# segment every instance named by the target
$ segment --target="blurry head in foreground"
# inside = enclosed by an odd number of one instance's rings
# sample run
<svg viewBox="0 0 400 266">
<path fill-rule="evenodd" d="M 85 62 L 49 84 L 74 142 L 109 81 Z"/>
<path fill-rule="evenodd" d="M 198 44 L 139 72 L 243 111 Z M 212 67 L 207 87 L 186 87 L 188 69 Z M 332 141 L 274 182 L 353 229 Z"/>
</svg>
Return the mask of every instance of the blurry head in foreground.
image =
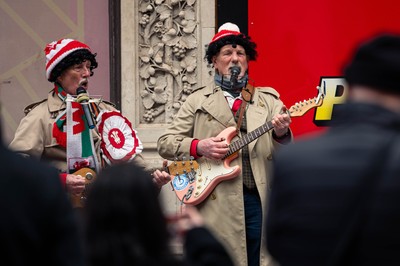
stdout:
<svg viewBox="0 0 400 266">
<path fill-rule="evenodd" d="M 377 36 L 359 46 L 350 62 L 345 69 L 344 74 L 347 81 L 351 88 L 355 86 L 364 86 L 381 92 L 400 95 L 400 36 L 387 34 L 384 34 Z"/>
<path fill-rule="evenodd" d="M 87 238 L 89 249 L 89 256 L 92 265 L 124 265 L 128 263 L 132 265 L 144 265 L 151 257 L 157 260 L 169 254 L 168 243 L 169 236 L 164 216 L 158 198 L 158 189 L 154 184 L 148 173 L 138 166 L 132 163 L 124 163 L 104 169 L 93 183 L 87 199 Z"/>
</svg>

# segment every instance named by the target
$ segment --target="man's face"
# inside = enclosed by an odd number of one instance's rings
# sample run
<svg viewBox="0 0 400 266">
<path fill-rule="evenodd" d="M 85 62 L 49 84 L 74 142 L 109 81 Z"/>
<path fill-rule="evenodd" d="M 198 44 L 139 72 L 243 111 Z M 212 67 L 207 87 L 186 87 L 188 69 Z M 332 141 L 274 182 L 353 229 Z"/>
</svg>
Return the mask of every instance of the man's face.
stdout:
<svg viewBox="0 0 400 266">
<path fill-rule="evenodd" d="M 65 70 L 63 72 L 57 79 L 57 81 L 68 94 L 75 95 L 77 88 L 81 86 L 86 90 L 88 89 L 89 79 L 91 73 L 90 68 L 91 64 L 90 60 L 86 60 L 81 63 L 73 65 Z"/>
<path fill-rule="evenodd" d="M 218 53 L 213 58 L 213 65 L 217 73 L 221 75 L 230 75 L 230 67 L 234 66 L 238 66 L 242 69 L 239 77 L 240 79 L 245 74 L 248 68 L 248 59 L 245 50 L 242 46 L 238 45 L 233 46 L 229 44 L 222 47 Z"/>
</svg>

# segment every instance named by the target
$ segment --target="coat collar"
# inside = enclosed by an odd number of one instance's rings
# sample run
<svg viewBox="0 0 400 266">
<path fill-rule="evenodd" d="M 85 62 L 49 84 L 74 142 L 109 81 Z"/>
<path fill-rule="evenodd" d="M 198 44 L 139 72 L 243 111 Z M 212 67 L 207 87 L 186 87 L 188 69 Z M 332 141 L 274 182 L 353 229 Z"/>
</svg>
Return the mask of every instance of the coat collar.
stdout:
<svg viewBox="0 0 400 266">
<path fill-rule="evenodd" d="M 229 107 L 229 106 L 221 88 L 217 86 L 207 86 L 202 93 L 206 96 L 206 100 L 203 102 L 201 107 L 210 115 L 226 127 L 232 126 L 236 126 L 236 122 L 235 122 L 233 114 Z"/>
<path fill-rule="evenodd" d="M 52 113 L 57 112 L 66 108 L 66 104 L 57 96 L 53 88 L 53 90 L 50 91 L 48 95 L 48 104 L 49 112 Z"/>
</svg>

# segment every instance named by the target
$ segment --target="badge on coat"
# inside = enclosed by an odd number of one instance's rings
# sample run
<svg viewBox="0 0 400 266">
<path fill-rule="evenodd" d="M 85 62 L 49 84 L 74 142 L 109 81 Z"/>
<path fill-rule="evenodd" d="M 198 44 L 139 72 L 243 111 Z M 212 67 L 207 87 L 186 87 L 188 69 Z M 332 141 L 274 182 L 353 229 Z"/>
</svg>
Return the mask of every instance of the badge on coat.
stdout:
<svg viewBox="0 0 400 266">
<path fill-rule="evenodd" d="M 97 118 L 99 133 L 102 139 L 100 146 L 103 154 L 102 157 L 108 164 L 113 164 L 118 162 L 129 161 L 133 159 L 136 155 L 141 153 L 143 149 L 142 143 L 138 137 L 137 131 L 132 128 L 131 122 L 118 111 L 109 111 L 103 110 Z"/>
</svg>

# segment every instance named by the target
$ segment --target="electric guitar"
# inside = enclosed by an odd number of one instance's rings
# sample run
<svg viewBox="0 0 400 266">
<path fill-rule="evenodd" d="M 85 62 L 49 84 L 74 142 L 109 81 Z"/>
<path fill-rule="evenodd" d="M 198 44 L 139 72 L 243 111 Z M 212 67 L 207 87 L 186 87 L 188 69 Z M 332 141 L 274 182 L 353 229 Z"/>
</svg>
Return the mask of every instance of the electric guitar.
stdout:
<svg viewBox="0 0 400 266">
<path fill-rule="evenodd" d="M 72 205 L 75 208 L 83 208 L 86 200 L 87 192 L 92 182 L 95 180 L 96 176 L 96 172 L 90 168 L 82 168 L 73 173 L 75 175 L 79 175 L 85 178 L 85 187 L 83 191 L 81 193 L 77 194 L 71 194 L 70 197 Z"/>
<path fill-rule="evenodd" d="M 214 160 L 202 157 L 196 161 L 192 159 L 189 161 L 171 163 L 168 167 L 171 178 L 171 185 L 181 203 L 192 205 L 196 205 L 202 202 L 213 190 L 220 182 L 231 179 L 239 175 L 241 170 L 239 165 L 230 167 L 231 161 L 238 157 L 238 151 L 248 144 L 267 132 L 273 129 L 272 121 L 269 121 L 237 140 L 231 143 L 231 141 L 237 134 L 236 127 L 229 127 L 222 131 L 217 137 L 220 138 L 225 138 L 229 146 L 229 150 L 222 160 Z M 297 103 L 290 107 L 288 111 L 291 117 L 298 117 L 302 116 L 311 109 L 322 105 L 323 99 L 323 94 L 319 94 L 317 97 Z"/>
</svg>

